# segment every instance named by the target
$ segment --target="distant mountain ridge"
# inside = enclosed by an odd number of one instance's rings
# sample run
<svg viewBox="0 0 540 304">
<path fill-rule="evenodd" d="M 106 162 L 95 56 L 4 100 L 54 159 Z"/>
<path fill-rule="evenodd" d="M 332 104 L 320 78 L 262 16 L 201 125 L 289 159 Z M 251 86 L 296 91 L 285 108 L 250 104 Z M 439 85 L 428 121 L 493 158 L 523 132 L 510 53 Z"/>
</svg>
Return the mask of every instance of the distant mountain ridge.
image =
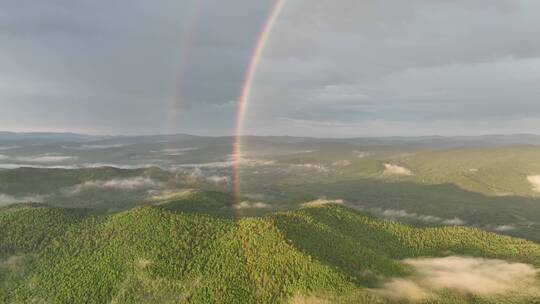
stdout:
<svg viewBox="0 0 540 304">
<path fill-rule="evenodd" d="M 286 136 L 269 136 L 247 135 L 241 137 L 247 141 L 256 141 L 260 140 L 270 142 L 287 144 L 302 143 L 337 143 L 371 145 L 414 145 L 448 147 L 459 145 L 500 145 L 527 144 L 540 145 L 540 135 L 534 134 L 489 134 L 485 135 L 453 136 L 427 135 L 429 136 L 392 136 L 370 137 L 349 137 L 345 138 L 335 137 L 308 137 Z M 105 141 L 143 142 L 197 140 L 211 140 L 232 141 L 234 136 L 201 136 L 182 133 L 174 134 L 136 135 L 92 135 L 76 133 L 32 132 L 24 133 L 4 131 L 0 131 L 0 141 L 36 140 L 41 141 Z"/>
</svg>

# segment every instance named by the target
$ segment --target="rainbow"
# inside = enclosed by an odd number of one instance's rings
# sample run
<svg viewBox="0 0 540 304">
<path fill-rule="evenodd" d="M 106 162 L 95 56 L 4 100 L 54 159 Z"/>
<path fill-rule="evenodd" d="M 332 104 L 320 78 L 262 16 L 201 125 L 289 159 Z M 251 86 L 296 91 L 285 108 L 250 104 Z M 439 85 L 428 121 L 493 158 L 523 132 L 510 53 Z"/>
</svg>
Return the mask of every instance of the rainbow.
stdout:
<svg viewBox="0 0 540 304">
<path fill-rule="evenodd" d="M 190 2 L 191 6 L 187 7 L 190 13 L 182 24 L 181 43 L 180 42 L 181 48 L 178 59 L 175 83 L 175 90 L 169 101 L 169 109 L 165 127 L 165 134 L 175 134 L 176 130 L 176 123 L 178 119 L 178 114 L 180 110 L 181 103 L 184 97 L 185 79 L 185 75 L 193 49 L 192 48 L 195 44 L 194 42 L 201 18 L 202 8 L 202 0 L 194 0 Z"/>
<path fill-rule="evenodd" d="M 275 0 L 271 8 L 257 39 L 253 49 L 252 54 L 248 63 L 237 104 L 236 118 L 234 127 L 232 155 L 233 163 L 232 189 L 233 191 L 233 207 L 237 207 L 239 203 L 241 189 L 240 184 L 239 167 L 241 159 L 242 143 L 242 129 L 245 118 L 247 106 L 250 99 L 251 91 L 258 65 L 266 47 L 272 29 L 285 4 L 285 0 Z"/>
</svg>

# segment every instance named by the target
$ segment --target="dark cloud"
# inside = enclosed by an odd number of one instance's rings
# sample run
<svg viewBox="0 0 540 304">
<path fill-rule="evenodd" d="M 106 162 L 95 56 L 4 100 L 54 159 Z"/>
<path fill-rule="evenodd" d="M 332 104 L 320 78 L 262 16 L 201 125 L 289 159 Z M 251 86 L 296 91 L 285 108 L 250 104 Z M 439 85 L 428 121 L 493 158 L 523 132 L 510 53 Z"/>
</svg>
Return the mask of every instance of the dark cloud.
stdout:
<svg viewBox="0 0 540 304">
<path fill-rule="evenodd" d="M 539 132 L 540 125 L 534 122 L 540 115 L 540 105 L 536 101 L 539 91 L 537 86 L 540 64 L 540 42 L 533 38 L 540 22 L 533 12 L 540 8 L 540 4 L 531 0 L 515 1 L 430 1 L 424 0 L 406 1 L 361 1 L 345 0 L 338 3 L 330 1 L 290 1 L 273 33 L 271 44 L 259 70 L 251 106 L 250 129 L 259 131 L 271 124 L 272 116 L 279 117 L 282 126 L 285 118 L 295 121 L 294 128 L 285 125 L 282 130 L 301 130 L 315 135 L 329 132 L 313 126 L 334 126 L 334 133 L 348 136 L 363 135 L 420 134 L 432 133 L 455 134 L 505 132 Z M 258 127 L 257 121 L 268 120 L 266 126 Z M 504 122 L 507 129 L 497 127 Z"/>
<path fill-rule="evenodd" d="M 535 99 L 539 94 L 540 40 L 536 39 L 540 21 L 536 16 L 540 3 L 533 0 L 412 0 L 320 1 L 288 0 L 274 28 L 257 73 L 248 110 L 246 133 L 340 136 L 441 133 L 539 132 L 540 105 Z M 235 104 L 254 42 L 265 19 L 272 1 L 166 0 L 153 1 L 133 0 L 91 1 L 43 0 L 5 0 L 0 5 L 0 129 L 62 129 L 114 133 L 191 132 L 209 134 L 225 134 L 231 131 L 235 117 Z"/>
<path fill-rule="evenodd" d="M 185 122 L 170 122 L 169 112 L 176 111 L 199 113 L 209 111 L 204 104 L 226 104 L 237 97 L 247 58 L 270 1 L 243 1 L 227 2 L 214 0 L 202 1 L 195 0 L 183 1 L 164 0 L 151 2 L 141 0 L 89 1 L 68 1 L 50 0 L 44 1 L 8 0 L 0 3 L 0 67 L 0 97 L 2 129 L 71 129 L 118 133 L 146 133 L 179 131 L 186 126 Z M 191 120 L 190 130 L 231 128 L 233 115 L 227 119 L 230 125 L 216 124 L 208 116 Z"/>
</svg>

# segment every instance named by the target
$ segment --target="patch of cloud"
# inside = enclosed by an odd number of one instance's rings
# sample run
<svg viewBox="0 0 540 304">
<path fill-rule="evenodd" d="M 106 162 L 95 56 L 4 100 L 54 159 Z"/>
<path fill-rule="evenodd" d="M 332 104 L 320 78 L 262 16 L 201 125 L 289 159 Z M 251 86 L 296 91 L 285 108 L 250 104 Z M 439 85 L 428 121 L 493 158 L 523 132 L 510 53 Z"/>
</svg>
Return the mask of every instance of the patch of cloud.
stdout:
<svg viewBox="0 0 540 304">
<path fill-rule="evenodd" d="M 539 270 L 530 265 L 519 263 L 512 263 L 502 260 L 452 256 L 443 258 L 429 258 L 407 259 L 402 262 L 412 269 L 413 274 L 406 278 L 395 278 L 384 284 L 381 289 L 375 290 L 375 292 L 392 299 L 417 301 L 437 297 L 439 292 L 450 290 L 469 295 L 482 296 L 494 296 L 507 294 L 513 292 L 529 294 L 539 292 L 539 285 L 538 278 Z"/>
<path fill-rule="evenodd" d="M 371 152 L 363 151 L 353 151 L 353 152 L 356 156 L 358 158 L 365 158 L 371 156 L 372 154 Z"/>
<path fill-rule="evenodd" d="M 540 175 L 533 175 L 531 176 L 527 176 L 527 179 L 529 183 L 533 186 L 533 191 L 536 192 L 540 192 Z"/>
<path fill-rule="evenodd" d="M 386 209 L 388 210 L 384 210 L 380 213 L 383 217 L 391 219 L 401 219 L 406 218 L 420 221 L 428 223 L 441 223 L 446 220 L 444 220 L 439 217 L 431 215 L 419 215 L 416 213 L 410 213 L 404 210 Z"/>
<path fill-rule="evenodd" d="M 18 197 L 0 193 L 0 206 L 14 204 L 14 203 L 29 202 L 40 203 L 44 201 L 44 196 L 40 195 L 34 195 Z"/>
<path fill-rule="evenodd" d="M 271 205 L 263 202 L 257 202 L 243 201 L 238 204 L 234 206 L 234 208 L 239 209 L 270 209 L 271 207 Z"/>
<path fill-rule="evenodd" d="M 166 153 L 172 153 L 179 152 L 182 150 L 180 149 L 172 148 L 170 149 L 164 149 L 159 151 L 159 152 Z"/>
<path fill-rule="evenodd" d="M 447 219 L 443 218 L 433 215 L 424 215 L 415 213 L 400 209 L 392 209 L 370 208 L 365 208 L 364 206 L 352 205 L 348 205 L 352 208 L 371 213 L 381 217 L 393 220 L 400 220 L 417 221 L 429 224 L 449 226 L 461 226 L 466 225 L 465 221 L 457 217 L 451 219 Z"/>
<path fill-rule="evenodd" d="M 36 168 L 55 169 L 79 169 L 80 167 L 81 166 L 71 165 L 37 165 L 33 164 L 31 165 L 27 164 L 13 163 L 2 163 L 4 164 L 0 164 L 0 169 L 14 169 L 24 167 Z"/>
<path fill-rule="evenodd" d="M 273 196 L 267 194 L 257 193 L 247 193 L 242 195 L 245 197 L 254 200 L 272 200 L 273 198 Z"/>
<path fill-rule="evenodd" d="M 315 200 L 303 203 L 302 206 L 309 207 L 314 207 L 326 205 L 331 204 L 345 205 L 345 201 L 342 199 L 332 199 L 320 198 Z"/>
<path fill-rule="evenodd" d="M 118 148 L 126 146 L 126 144 L 84 144 L 86 145 L 76 146 L 63 146 L 63 148 L 78 150 L 92 150 L 116 148 Z"/>
<path fill-rule="evenodd" d="M 97 189 L 101 188 L 106 189 L 130 190 L 134 190 L 152 188 L 160 187 L 162 186 L 161 182 L 155 180 L 148 177 L 140 176 L 135 177 L 127 178 L 119 178 L 108 180 L 99 180 L 87 181 L 81 184 L 72 187 L 67 191 L 68 195 L 74 195 L 88 189 Z"/>
<path fill-rule="evenodd" d="M 326 166 L 318 164 L 313 164 L 308 163 L 304 164 L 291 164 L 290 166 L 293 168 L 300 169 L 311 170 L 321 172 L 328 172 L 330 171 Z"/>
<path fill-rule="evenodd" d="M 334 162 L 333 161 L 332 166 L 337 167 L 343 167 L 350 166 L 352 164 L 351 161 L 347 160 L 339 160 Z"/>
<path fill-rule="evenodd" d="M 275 161 L 271 160 L 258 159 L 240 158 L 235 161 L 239 162 L 237 163 L 243 166 L 270 166 L 275 165 Z"/>
<path fill-rule="evenodd" d="M 467 223 L 463 220 L 457 217 L 456 217 L 452 219 L 446 219 L 441 222 L 442 225 L 451 226 L 462 226 L 466 224 Z"/>
<path fill-rule="evenodd" d="M 16 162 L 39 163 L 47 164 L 48 163 L 61 163 L 67 161 L 74 160 L 78 157 L 62 155 L 45 154 L 34 156 L 16 157 L 8 156 L 0 153 L 0 160 L 8 160 Z"/>
<path fill-rule="evenodd" d="M 185 154 L 186 153 L 180 152 L 168 152 L 170 153 L 165 153 L 162 155 L 167 156 L 181 156 Z"/>
<path fill-rule="evenodd" d="M 229 155 L 227 161 L 223 161 L 202 163 L 191 163 L 179 164 L 172 166 L 172 169 L 193 168 L 228 168 L 232 167 L 236 164 L 243 166 L 248 166 L 252 167 L 259 166 L 271 166 L 276 164 L 275 161 L 270 160 L 256 159 L 251 159 L 247 158 L 239 157 L 235 159 L 235 155 Z"/>
<path fill-rule="evenodd" d="M 58 155 L 54 155 L 44 154 L 46 155 L 42 155 L 30 157 L 21 157 L 15 158 L 19 161 L 35 163 L 59 163 L 76 159 L 76 157 L 72 156 Z"/>
<path fill-rule="evenodd" d="M 207 180 L 218 184 L 223 184 L 230 183 L 231 178 L 228 176 L 223 176 L 214 175 L 206 177 Z"/>
<path fill-rule="evenodd" d="M 79 166 L 74 167 L 77 168 L 90 168 L 109 167 L 121 169 L 139 169 L 144 168 L 159 167 L 158 165 L 154 164 L 146 163 L 145 165 L 144 163 L 138 164 L 133 164 L 103 163 L 86 163 Z"/>
<path fill-rule="evenodd" d="M 509 225 L 501 225 L 493 227 L 491 230 L 498 232 L 506 232 L 516 230 L 516 227 L 513 225 L 507 224 Z"/>
<path fill-rule="evenodd" d="M 12 146 L 0 146 L 0 150 L 10 150 L 19 148 L 22 146 L 18 146 L 14 145 Z"/>
<path fill-rule="evenodd" d="M 159 182 L 147 177 L 133 177 L 135 178 L 119 179 L 115 179 L 104 182 L 103 186 L 107 188 L 115 188 L 122 189 L 131 190 L 139 188 L 145 188 L 158 186 Z"/>
<path fill-rule="evenodd" d="M 186 174 L 189 179 L 196 180 L 205 180 L 218 184 L 225 184 L 230 182 L 232 177 L 228 176 L 218 175 L 207 175 L 201 168 L 197 167 L 191 169 L 182 171 L 185 175 Z"/>
<path fill-rule="evenodd" d="M 187 172 L 188 177 L 192 179 L 199 179 L 204 178 L 204 174 L 200 167 L 195 167 Z"/>
<path fill-rule="evenodd" d="M 150 190 L 149 193 L 151 195 L 151 199 L 154 200 L 168 200 L 173 199 L 184 198 L 189 196 L 193 194 L 195 192 L 191 189 L 185 189 L 183 190 L 168 190 L 164 191 Z"/>
<path fill-rule="evenodd" d="M 407 176 L 411 176 L 412 175 L 412 171 L 404 167 L 397 165 L 398 164 L 385 163 L 384 166 L 385 167 L 384 174 L 391 175 Z"/>
<path fill-rule="evenodd" d="M 498 196 L 503 197 L 508 196 L 512 196 L 516 194 L 513 192 L 495 192 L 495 195 Z"/>
<path fill-rule="evenodd" d="M 159 150 L 150 151 L 153 153 L 160 153 L 167 156 L 180 156 L 185 154 L 185 152 L 197 150 L 200 148 L 192 147 L 186 147 L 184 148 L 170 148 Z"/>
<path fill-rule="evenodd" d="M 198 163 L 194 163 L 178 164 L 171 167 L 172 169 L 193 168 L 224 168 L 231 167 L 233 166 L 233 162 L 227 161 L 223 162 L 216 162 Z"/>
<path fill-rule="evenodd" d="M 201 148 L 195 147 L 186 147 L 182 148 L 176 148 L 175 150 L 178 152 L 185 152 L 198 150 Z"/>
</svg>

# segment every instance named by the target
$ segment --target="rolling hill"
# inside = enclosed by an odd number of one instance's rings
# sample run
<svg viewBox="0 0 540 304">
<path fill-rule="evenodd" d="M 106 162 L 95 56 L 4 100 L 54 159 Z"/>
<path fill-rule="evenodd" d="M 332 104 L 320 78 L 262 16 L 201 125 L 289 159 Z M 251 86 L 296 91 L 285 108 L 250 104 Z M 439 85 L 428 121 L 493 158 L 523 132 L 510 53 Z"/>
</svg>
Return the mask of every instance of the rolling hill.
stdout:
<svg viewBox="0 0 540 304">
<path fill-rule="evenodd" d="M 315 303 L 401 303 L 414 300 L 421 303 L 530 303 L 540 298 L 536 289 L 540 264 L 540 246 L 531 242 L 486 232 L 475 228 L 457 227 L 416 228 L 395 222 L 383 220 L 337 205 L 318 205 L 256 217 L 233 218 L 181 211 L 181 205 L 170 201 L 163 205 L 149 205 L 106 216 L 91 215 L 82 210 L 23 204 L 0 208 L 0 274 L 2 279 L 0 301 L 7 303 Z M 468 293 L 453 285 L 416 298 L 405 295 L 389 294 L 389 286 L 419 275 L 412 265 L 425 258 L 446 259 L 471 259 L 475 263 L 510 268 L 509 274 L 526 273 L 525 277 L 517 278 L 528 287 L 513 286 L 504 292 Z M 203 198 L 221 200 L 214 194 Z"/>
</svg>

